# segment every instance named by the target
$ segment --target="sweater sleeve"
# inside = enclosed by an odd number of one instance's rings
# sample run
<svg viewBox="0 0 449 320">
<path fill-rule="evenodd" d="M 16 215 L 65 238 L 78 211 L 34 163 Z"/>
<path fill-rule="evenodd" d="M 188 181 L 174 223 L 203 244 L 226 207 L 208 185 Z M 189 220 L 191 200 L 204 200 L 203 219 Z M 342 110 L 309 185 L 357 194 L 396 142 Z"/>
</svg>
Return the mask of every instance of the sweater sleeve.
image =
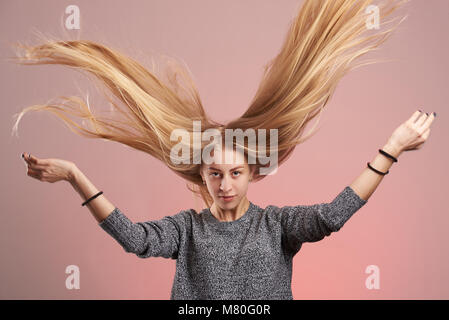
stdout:
<svg viewBox="0 0 449 320">
<path fill-rule="evenodd" d="M 316 242 L 320 240 L 334 232 L 338 231 L 352 215 L 364 205 L 368 202 L 362 199 L 348 186 L 330 203 L 325 203 L 310 205 L 287 206 L 280 208 L 283 239 L 286 245 L 294 254 L 298 252 L 303 242 Z"/>
<path fill-rule="evenodd" d="M 155 220 L 151 221 L 134 223 L 128 218 L 116 207 L 108 217 L 99 223 L 99 226 L 115 239 L 123 248 L 127 252 L 136 254 L 139 258 L 158 257 L 177 259 L 179 247 L 183 232 L 182 231 L 185 226 L 185 221 L 184 210 L 173 216 L 167 216 L 159 220 Z"/>
</svg>

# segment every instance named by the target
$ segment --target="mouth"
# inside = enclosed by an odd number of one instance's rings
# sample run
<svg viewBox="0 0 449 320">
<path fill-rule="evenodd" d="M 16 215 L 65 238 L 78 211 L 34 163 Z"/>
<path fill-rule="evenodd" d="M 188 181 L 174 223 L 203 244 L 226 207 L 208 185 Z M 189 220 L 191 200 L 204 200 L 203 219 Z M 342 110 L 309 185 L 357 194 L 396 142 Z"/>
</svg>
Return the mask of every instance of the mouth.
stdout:
<svg viewBox="0 0 449 320">
<path fill-rule="evenodd" d="M 220 198 L 221 198 L 225 201 L 230 201 L 234 199 L 235 195 L 233 196 L 220 196 Z"/>
</svg>

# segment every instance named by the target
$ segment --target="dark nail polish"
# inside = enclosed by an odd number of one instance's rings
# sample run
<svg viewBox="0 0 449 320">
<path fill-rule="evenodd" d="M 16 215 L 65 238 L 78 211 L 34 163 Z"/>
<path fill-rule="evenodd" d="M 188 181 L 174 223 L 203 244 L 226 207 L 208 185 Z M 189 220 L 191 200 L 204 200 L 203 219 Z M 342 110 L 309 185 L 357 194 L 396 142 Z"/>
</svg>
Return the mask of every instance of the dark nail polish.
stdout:
<svg viewBox="0 0 449 320">
<path fill-rule="evenodd" d="M 426 112 L 427 117 L 428 115 L 428 113 Z"/>
<path fill-rule="evenodd" d="M 437 116 L 436 112 L 433 113 L 435 117 Z"/>
<path fill-rule="evenodd" d="M 419 110 L 417 111 L 421 112 L 423 111 Z"/>
<path fill-rule="evenodd" d="M 21 157 L 24 159 L 24 154 L 22 153 Z"/>
</svg>

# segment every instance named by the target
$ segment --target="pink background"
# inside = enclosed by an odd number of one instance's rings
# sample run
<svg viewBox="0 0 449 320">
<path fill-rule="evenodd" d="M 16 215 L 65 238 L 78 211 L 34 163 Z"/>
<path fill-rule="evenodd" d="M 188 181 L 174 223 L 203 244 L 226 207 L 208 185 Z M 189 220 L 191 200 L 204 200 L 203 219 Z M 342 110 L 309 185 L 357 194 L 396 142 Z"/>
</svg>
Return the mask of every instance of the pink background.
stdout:
<svg viewBox="0 0 449 320">
<path fill-rule="evenodd" d="M 62 122 L 50 113 L 28 113 L 19 124 L 19 138 L 12 136 L 13 114 L 30 105 L 42 103 L 63 94 L 84 96 L 88 92 L 92 108 L 100 111 L 106 104 L 88 78 L 68 68 L 59 66 L 18 66 L 3 60 L 14 53 L 7 44 L 16 41 L 35 43 L 34 30 L 57 36 L 98 41 L 116 48 L 148 66 L 150 51 L 169 54 L 184 60 L 192 71 L 206 110 L 216 120 L 225 122 L 244 113 L 261 78 L 263 65 L 278 52 L 300 0 L 266 1 L 191 1 L 9 1 L 0 2 L 1 64 L 1 112 L 2 178 L 0 182 L 2 202 L 0 284 L 0 299 L 169 299 L 176 261 L 159 258 L 141 259 L 124 251 L 117 242 L 101 229 L 86 207 L 81 207 L 82 200 L 68 182 L 46 183 L 28 177 L 20 153 L 29 152 L 41 158 L 59 158 L 73 161 L 109 200 L 135 222 L 159 219 L 187 208 L 199 208 L 183 181 L 152 157 L 119 144 L 101 140 L 86 139 L 72 133 Z M 298 147 L 292 157 L 272 176 L 249 187 L 248 198 L 263 208 L 270 204 L 280 206 L 329 202 L 361 173 L 397 127 L 417 109 L 437 113 L 429 139 L 420 151 L 404 152 L 363 208 L 354 215 L 340 231 L 316 243 L 306 243 L 294 258 L 292 287 L 294 299 L 449 299 L 449 218 L 445 199 L 448 191 L 447 104 L 448 99 L 448 0 L 428 1 L 412 1 L 397 13 L 408 13 L 409 17 L 379 51 L 363 58 L 395 59 L 394 62 L 365 66 L 350 73 L 341 81 L 320 122 L 320 131 L 311 139 Z M 81 30 L 63 30 L 60 23 L 67 5 L 77 4 L 81 11 Z M 380 267 L 380 289 L 370 291 L 365 287 L 366 269 L 370 264 Z M 80 290 L 67 290 L 65 268 L 72 263 L 80 268 Z"/>
</svg>

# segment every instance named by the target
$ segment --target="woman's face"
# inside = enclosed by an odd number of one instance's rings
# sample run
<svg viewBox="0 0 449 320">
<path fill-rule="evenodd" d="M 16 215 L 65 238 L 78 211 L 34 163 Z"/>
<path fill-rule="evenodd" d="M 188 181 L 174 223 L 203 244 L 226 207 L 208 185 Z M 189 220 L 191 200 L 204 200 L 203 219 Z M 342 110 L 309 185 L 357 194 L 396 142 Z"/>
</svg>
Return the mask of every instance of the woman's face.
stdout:
<svg viewBox="0 0 449 320">
<path fill-rule="evenodd" d="M 213 155 L 213 162 L 210 164 L 203 164 L 201 174 L 207 185 L 208 191 L 213 198 L 216 205 L 217 206 L 224 210 L 229 210 L 235 208 L 242 200 L 246 195 L 251 174 L 248 164 L 246 163 L 244 155 L 239 152 L 235 152 L 224 147 L 221 157 L 221 161 L 217 158 L 221 155 Z M 225 163 L 226 155 L 233 159 L 232 163 Z M 223 196 L 234 196 L 230 198 L 226 198 Z"/>
</svg>

